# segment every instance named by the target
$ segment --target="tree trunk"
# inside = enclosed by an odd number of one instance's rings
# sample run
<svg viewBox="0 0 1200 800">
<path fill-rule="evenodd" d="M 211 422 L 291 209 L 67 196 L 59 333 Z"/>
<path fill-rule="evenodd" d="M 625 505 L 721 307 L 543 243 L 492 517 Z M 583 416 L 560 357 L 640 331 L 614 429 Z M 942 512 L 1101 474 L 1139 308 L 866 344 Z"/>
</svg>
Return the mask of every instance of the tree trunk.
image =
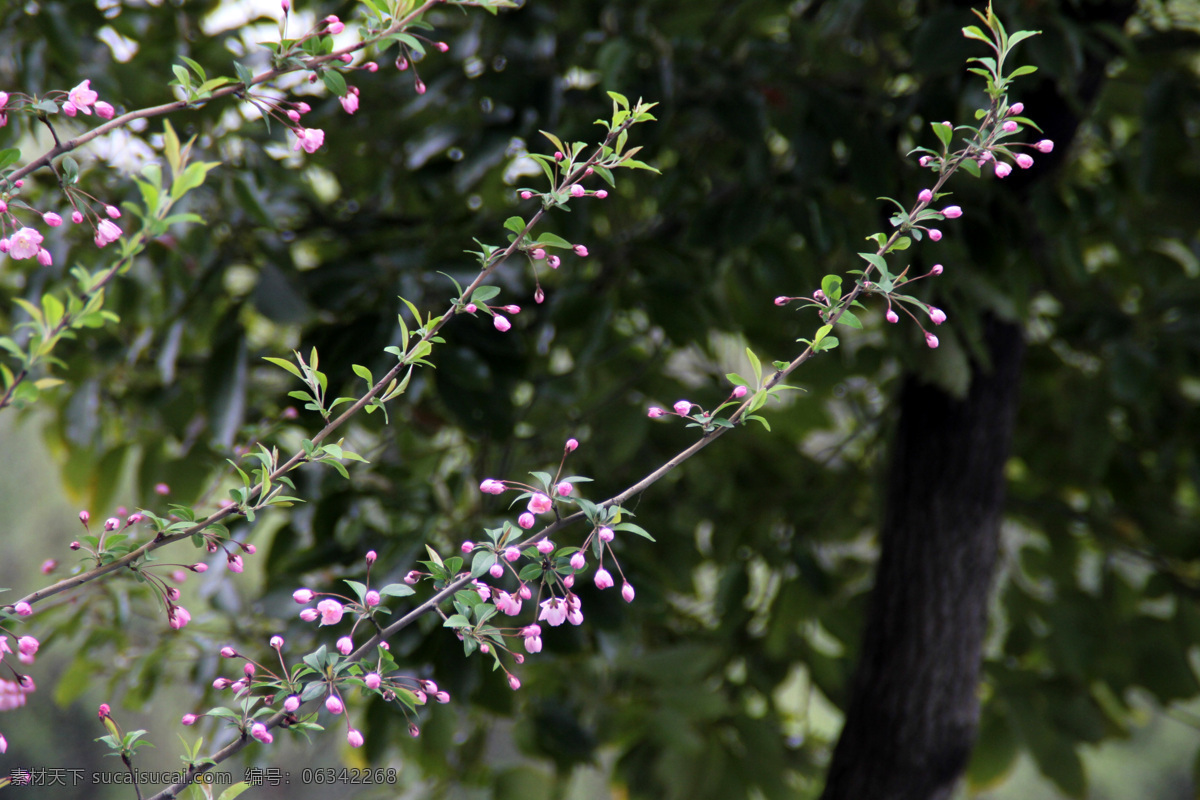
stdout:
<svg viewBox="0 0 1200 800">
<path fill-rule="evenodd" d="M 985 343 L 991 356 L 990 368 L 973 365 L 969 394 L 964 400 L 952 398 L 939 389 L 909 377 L 901 390 L 899 423 L 894 445 L 881 539 L 881 555 L 845 723 L 829 772 L 822 800 L 941 800 L 950 796 L 971 754 L 978 718 L 978 682 L 987 611 L 1004 493 L 1004 468 L 1011 439 L 1023 345 L 1019 328 L 990 318 L 985 324 Z"/>
</svg>

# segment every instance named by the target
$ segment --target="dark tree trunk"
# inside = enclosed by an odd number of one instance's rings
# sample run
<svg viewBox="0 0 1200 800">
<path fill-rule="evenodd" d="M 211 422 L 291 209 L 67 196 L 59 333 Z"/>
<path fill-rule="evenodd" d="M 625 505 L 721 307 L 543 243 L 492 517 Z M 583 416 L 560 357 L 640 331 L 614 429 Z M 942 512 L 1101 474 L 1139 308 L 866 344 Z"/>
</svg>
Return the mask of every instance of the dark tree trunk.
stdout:
<svg viewBox="0 0 1200 800">
<path fill-rule="evenodd" d="M 985 327 L 985 342 L 992 359 L 988 370 L 974 364 L 968 397 L 958 401 L 937 388 L 909 378 L 901 390 L 899 424 L 894 445 L 881 538 L 881 555 L 845 723 L 829 772 L 822 800 L 941 800 L 950 796 L 969 759 L 978 718 L 978 689 L 981 652 L 1003 500 L 1003 474 L 1012 432 L 1023 343 L 1018 327 L 989 318 Z"/>
</svg>

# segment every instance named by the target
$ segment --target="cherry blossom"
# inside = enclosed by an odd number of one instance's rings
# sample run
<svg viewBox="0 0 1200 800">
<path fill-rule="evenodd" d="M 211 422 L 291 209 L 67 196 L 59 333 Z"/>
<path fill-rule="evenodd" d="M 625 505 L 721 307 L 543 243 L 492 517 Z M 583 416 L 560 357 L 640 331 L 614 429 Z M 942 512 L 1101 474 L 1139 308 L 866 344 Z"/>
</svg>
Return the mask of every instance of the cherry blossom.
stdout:
<svg viewBox="0 0 1200 800">
<path fill-rule="evenodd" d="M 38 254 L 43 237 L 35 228 L 22 227 L 9 238 L 9 246 L 8 253 L 14 260 L 22 260 L 33 257 Z"/>
</svg>

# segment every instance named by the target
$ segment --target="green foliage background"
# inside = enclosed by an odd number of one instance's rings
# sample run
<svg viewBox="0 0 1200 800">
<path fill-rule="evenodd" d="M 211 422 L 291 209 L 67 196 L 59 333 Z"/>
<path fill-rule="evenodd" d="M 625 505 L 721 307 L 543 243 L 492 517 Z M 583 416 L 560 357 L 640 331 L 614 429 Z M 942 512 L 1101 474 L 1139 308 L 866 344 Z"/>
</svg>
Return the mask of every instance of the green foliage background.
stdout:
<svg viewBox="0 0 1200 800">
<path fill-rule="evenodd" d="M 152 485 L 169 482 L 173 501 L 214 505 L 234 447 L 256 437 L 291 449 L 320 426 L 315 414 L 281 422 L 293 384 L 261 358 L 317 348 L 336 394 L 362 390 L 351 363 L 386 372 L 402 295 L 427 311 L 444 309 L 454 290 L 438 271 L 469 281 L 471 238 L 500 244 L 504 218 L 530 210 L 507 181 L 523 150 L 548 151 L 539 128 L 572 140 L 597 139 L 609 89 L 659 102 L 658 122 L 633 134 L 661 175 L 626 173 L 608 199 L 579 201 L 544 227 L 592 251 L 543 276 L 548 301 L 536 306 L 527 270 L 515 264 L 500 271 L 501 300 L 524 307 L 505 336 L 480 319 L 456 322 L 385 424 L 380 413 L 356 420 L 343 434 L 369 461 L 344 480 L 331 470 L 302 469 L 295 480 L 307 504 L 236 529 L 260 549 L 241 578 L 216 569 L 184 591 L 194 624 L 174 635 L 139 587 L 112 580 L 36 622 L 77 655 L 57 693 L 64 702 L 101 679 L 129 706 L 169 706 L 173 716 L 211 703 L 180 687 L 211 684 L 221 643 L 262 643 L 282 631 L 297 654 L 313 632 L 294 617 L 293 588 L 331 588 L 362 573 L 365 550 L 379 551 L 379 575 L 399 579 L 431 545 L 446 553 L 506 516 L 505 504 L 476 490 L 482 477 L 515 478 L 556 464 L 566 437 L 580 439 L 571 471 L 594 476 L 588 497 L 611 496 L 693 440 L 693 431 L 645 419 L 645 406 L 685 397 L 712 407 L 726 396 L 747 344 L 765 359 L 790 358 L 817 320 L 773 307 L 776 294 L 807 295 L 825 274 L 854 268 L 862 237 L 887 225 L 880 195 L 912 198 L 929 180 L 904 153 L 930 141 L 929 121 L 970 120 L 984 93 L 962 64 L 977 49 L 958 34 L 971 17 L 963 3 L 737 2 L 535 2 L 499 16 L 442 9 L 429 17 L 451 49 L 418 63 L 429 92 L 415 95 L 408 72 L 355 73 L 363 108 L 352 117 L 322 94 L 306 124 L 326 129 L 326 147 L 306 159 L 282 158 L 284 135 L 214 104 L 171 120 L 218 168 L 187 203 L 209 221 L 154 244 L 108 295 L 121 323 L 62 347 L 64 385 L 41 399 L 42 416 L 8 411 L 41 430 L 70 500 L 103 519 L 118 505 L 164 509 Z M 457 784 L 491 797 L 561 796 L 574 764 L 602 763 L 631 797 L 815 797 L 847 687 L 871 573 L 892 387 L 906 369 L 960 391 L 982 311 L 1025 321 L 1031 339 L 1009 482 L 1009 503 L 973 786 L 993 785 L 1026 752 L 1065 795 L 1087 794 L 1080 747 L 1129 735 L 1140 698 L 1166 708 L 1200 693 L 1191 652 L 1200 641 L 1200 538 L 1197 526 L 1198 283 L 1197 12 L 1191 3 L 997 3 L 1008 27 L 1042 30 L 1018 54 L 1040 68 L 1014 95 L 1059 145 L 1027 174 L 951 185 L 966 217 L 945 226 L 946 240 L 909 250 L 915 274 L 941 262 L 947 273 L 927 288 L 951 317 L 932 353 L 909 322 L 885 329 L 877 307 L 839 349 L 804 366 L 799 393 L 769 415 L 773 431 L 742 430 L 668 476 L 633 506 L 658 543 L 620 539 L 621 566 L 639 591 L 634 605 L 584 587 L 585 626 L 549 632 L 544 655 L 527 660 L 517 694 L 428 618 L 392 642 L 393 652 L 456 696 L 422 720 L 423 736 L 409 741 L 402 716 L 374 705 L 352 709 L 372 763 L 398 758 L 432 796 L 453 796 Z M 3 11 L 0 85 L 37 93 L 90 79 L 103 98 L 128 109 L 163 102 L 171 64 L 183 53 L 219 75 L 255 35 L 202 32 L 217 3 L 96 7 L 50 1 Z M 12 297 L 36 298 L 77 261 L 98 269 L 107 255 L 62 229 L 51 270 L 7 260 L 0 274 L 0 316 L 9 330 L 21 318 Z M 98 198 L 137 202 L 130 180 L 101 160 L 86 176 Z M 500 756 L 488 726 L 512 717 L 511 741 L 536 770 Z M 45 134 L 14 118 L 1 134 L 31 154 Z M 105 25 L 138 46 L 124 64 L 95 35 Z M 76 523 L 56 521 L 46 556 L 62 556 Z M 37 583 L 29 573 L 5 578 L 22 593 Z M 318 12 L 353 16 L 353 5 L 326 4 Z M 156 144 L 157 121 L 139 135 Z"/>
</svg>

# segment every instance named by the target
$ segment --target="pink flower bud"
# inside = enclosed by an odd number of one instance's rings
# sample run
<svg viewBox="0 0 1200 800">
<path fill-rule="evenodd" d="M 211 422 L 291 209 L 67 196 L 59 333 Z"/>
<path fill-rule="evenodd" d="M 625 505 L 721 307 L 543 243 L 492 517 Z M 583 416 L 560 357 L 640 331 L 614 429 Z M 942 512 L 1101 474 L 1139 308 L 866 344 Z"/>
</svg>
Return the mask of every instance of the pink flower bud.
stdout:
<svg viewBox="0 0 1200 800">
<path fill-rule="evenodd" d="M 939 325 L 943 323 L 947 318 L 945 313 L 941 309 L 931 306 L 929 308 L 929 315 L 934 324 Z"/>
<path fill-rule="evenodd" d="M 612 587 L 614 583 L 610 573 L 605 569 L 602 568 L 597 570 L 594 577 L 594 581 L 596 588 L 602 590 Z"/>
<path fill-rule="evenodd" d="M 369 550 L 366 554 L 365 559 L 368 564 L 373 564 L 377 559 L 377 553 L 373 550 Z"/>
<path fill-rule="evenodd" d="M 460 551 L 465 554 L 468 554 L 472 552 L 475 546 L 473 542 L 468 540 L 463 542 L 460 546 Z"/>
<path fill-rule="evenodd" d="M 534 297 L 536 303 L 539 304 L 543 303 L 545 298 L 545 293 L 539 285 L 535 290 Z"/>
<path fill-rule="evenodd" d="M 540 260 L 544 259 L 546 255 L 546 251 L 541 248 L 536 248 L 530 251 L 530 256 L 535 260 Z"/>
<path fill-rule="evenodd" d="M 518 525 L 523 529 L 527 530 L 532 528 L 535 523 L 535 518 L 533 514 L 528 512 L 524 512 L 518 518 Z"/>
<path fill-rule="evenodd" d="M 690 412 L 693 404 L 689 401 L 685 400 L 680 400 L 675 403 L 673 407 L 675 413 L 682 416 L 687 416 Z"/>
<path fill-rule="evenodd" d="M 657 418 L 665 415 L 666 414 L 665 410 L 659 407 L 653 406 L 647 410 L 647 416 L 651 418 Z"/>
<path fill-rule="evenodd" d="M 774 299 L 774 304 L 777 306 L 782 306 L 786 305 L 790 302 L 791 298 L 786 296 L 779 296 Z"/>
<path fill-rule="evenodd" d="M 104 530 L 107 532 L 113 531 L 120 527 L 121 522 L 118 518 L 114 517 L 106 519 L 104 526 Z"/>
<path fill-rule="evenodd" d="M 238 573 L 242 573 L 244 568 L 242 556 L 238 555 L 234 555 L 227 558 L 228 566 L 231 572 Z"/>
<path fill-rule="evenodd" d="M 409 585 L 414 585 L 420 581 L 421 573 L 415 569 L 407 573 L 403 582 Z"/>
<path fill-rule="evenodd" d="M 253 738 L 265 744 L 269 744 L 273 742 L 273 736 L 264 723 L 257 722 L 251 725 L 250 733 Z"/>
<path fill-rule="evenodd" d="M 552 269 L 557 269 L 561 264 L 561 259 L 556 255 L 548 255 L 546 260 L 548 266 Z"/>
<path fill-rule="evenodd" d="M 740 385 L 735 387 L 732 393 L 733 397 L 738 399 L 742 398 L 746 395 L 748 391 L 747 387 L 743 385 Z"/>
<path fill-rule="evenodd" d="M 1026 154 L 1021 154 L 1016 157 L 1017 164 L 1020 168 L 1025 169 L 1032 167 L 1034 160 L 1032 157 Z"/>
<path fill-rule="evenodd" d="M 192 726 L 196 721 L 198 717 L 194 714 L 189 713 L 183 715 L 181 719 L 181 723 L 185 726 Z"/>
<path fill-rule="evenodd" d="M 328 25 L 328 33 L 334 35 L 342 33 L 344 29 L 344 25 L 336 15 L 329 15 L 324 20 Z"/>
<path fill-rule="evenodd" d="M 606 190 L 601 189 L 594 192 L 594 196 L 599 199 L 603 199 L 607 198 L 608 194 Z"/>
<path fill-rule="evenodd" d="M 330 625 L 338 623 L 342 618 L 344 611 L 342 605 L 338 601 L 328 598 L 317 603 L 316 611 L 321 617 L 321 625 Z"/>
<path fill-rule="evenodd" d="M 53 227 L 57 227 L 62 224 L 62 220 L 61 216 L 54 212 L 47 212 L 43 214 L 43 219 L 48 226 Z"/>
<path fill-rule="evenodd" d="M 347 636 L 338 638 L 336 645 L 336 649 L 343 655 L 349 655 L 354 649 L 352 637 Z"/>
<path fill-rule="evenodd" d="M 414 82 L 414 88 L 418 95 L 422 95 L 426 92 L 427 88 L 425 83 L 419 79 Z"/>
<path fill-rule="evenodd" d="M 612 542 L 615 537 L 614 531 L 609 527 L 605 526 L 598 529 L 597 534 L 600 541 L 606 543 Z"/>
<path fill-rule="evenodd" d="M 530 499 L 528 505 L 528 509 L 531 513 L 540 514 L 547 512 L 553 507 L 553 502 L 547 495 L 540 493 L 534 493 Z"/>
<path fill-rule="evenodd" d="M 440 41 L 435 43 L 435 47 L 442 53 L 448 52 L 450 46 L 446 43 Z"/>
<path fill-rule="evenodd" d="M 505 312 L 514 315 L 519 314 L 521 310 L 520 307 L 514 304 L 510 304 L 502 307 Z"/>
<path fill-rule="evenodd" d="M 508 676 L 508 682 L 512 690 L 516 691 L 520 689 L 521 683 L 519 679 L 514 675 L 510 673 Z"/>
<path fill-rule="evenodd" d="M 546 539 L 542 539 L 537 543 L 536 548 L 538 552 L 544 555 L 547 555 L 553 552 L 555 547 L 553 541 Z"/>
<path fill-rule="evenodd" d="M 935 264 L 930 270 L 929 274 L 935 276 L 942 275 L 944 270 L 942 264 Z"/>
<path fill-rule="evenodd" d="M 27 601 L 20 601 L 14 605 L 14 611 L 19 616 L 30 616 L 32 613 L 32 607 Z"/>
<path fill-rule="evenodd" d="M 375 62 L 368 62 L 363 66 L 368 72 L 373 73 L 377 72 L 380 66 Z"/>
<path fill-rule="evenodd" d="M 929 237 L 933 242 L 939 242 L 942 238 L 942 234 L 940 230 L 936 229 L 929 229 L 928 233 Z"/>
<path fill-rule="evenodd" d="M 319 613 L 316 609 L 308 608 L 300 611 L 299 617 L 306 622 L 311 622 L 316 620 L 319 616 Z"/>
<path fill-rule="evenodd" d="M 569 496 L 573 490 L 572 484 L 566 481 L 558 483 L 555 489 L 556 493 L 560 496 Z"/>
<path fill-rule="evenodd" d="M 247 678 L 249 678 L 253 676 L 256 670 L 256 666 L 252 663 L 247 663 L 243 665 L 243 671 Z"/>
<path fill-rule="evenodd" d="M 1001 127 L 1004 132 L 1008 133 L 1012 133 L 1016 131 L 1019 127 L 1017 122 L 1010 120 L 1003 122 Z"/>
<path fill-rule="evenodd" d="M 520 550 L 516 547 L 509 547 L 504 550 L 503 555 L 504 559 L 511 563 L 517 561 L 520 557 Z"/>
<path fill-rule="evenodd" d="M 525 200 L 529 200 L 533 197 L 533 193 L 529 191 L 523 191 L 520 193 L 520 197 Z"/>
<path fill-rule="evenodd" d="M 565 448 L 566 452 L 572 452 L 578 448 L 579 444 L 577 440 L 573 438 L 571 438 L 566 441 Z"/>
<path fill-rule="evenodd" d="M 435 698 L 438 703 L 443 704 L 449 703 L 451 698 L 449 692 L 445 691 L 439 691 L 435 693 Z"/>
<path fill-rule="evenodd" d="M 586 246 L 582 244 L 576 244 L 573 248 L 576 255 L 580 257 L 586 257 L 590 254 Z"/>
<path fill-rule="evenodd" d="M 81 549 L 82 545 L 79 541 L 74 541 L 70 543 L 69 548 L 74 551 Z"/>
<path fill-rule="evenodd" d="M 347 732 L 347 741 L 350 746 L 356 748 L 363 746 L 364 738 L 362 733 L 356 729 L 350 728 Z"/>
<path fill-rule="evenodd" d="M 571 567 L 576 570 L 583 570 L 586 566 L 586 560 L 582 551 L 576 551 L 571 557 L 569 562 Z"/>
<path fill-rule="evenodd" d="M 1012 167 L 1005 162 L 997 161 L 994 168 L 996 177 L 1001 179 L 1008 176 L 1012 172 Z"/>
<path fill-rule="evenodd" d="M 561 162 L 566 156 L 560 151 L 556 151 L 554 154 L 554 158 L 556 162 Z"/>
<path fill-rule="evenodd" d="M 629 583 L 625 582 L 622 587 L 621 593 L 622 597 L 627 603 L 631 603 L 635 597 L 635 591 L 633 586 Z"/>
<path fill-rule="evenodd" d="M 1008 115 L 1019 115 L 1024 111 L 1024 106 L 1022 102 L 1018 102 L 1011 105 L 1007 112 Z"/>
<path fill-rule="evenodd" d="M 579 184 L 575 184 L 570 187 L 569 191 L 572 197 L 578 198 L 583 197 L 586 193 L 585 189 Z"/>
<path fill-rule="evenodd" d="M 894 324 L 899 321 L 898 315 L 893 309 L 889 308 L 885 315 L 885 319 L 890 323 Z"/>
<path fill-rule="evenodd" d="M 344 710 L 344 705 L 340 699 L 335 695 L 330 695 L 325 702 L 325 706 L 328 711 L 333 714 L 338 715 L 342 714 Z"/>
<path fill-rule="evenodd" d="M 963 213 L 961 207 L 955 205 L 953 206 L 949 206 L 941 210 L 942 215 L 947 218 L 950 219 L 961 217 Z"/>
<path fill-rule="evenodd" d="M 486 493 L 496 495 L 501 494 L 506 490 L 503 482 L 492 479 L 486 479 L 480 483 L 480 491 Z"/>
<path fill-rule="evenodd" d="M 1052 140 L 1045 139 L 1038 142 L 1034 145 L 1035 149 L 1042 153 L 1048 153 L 1052 152 L 1054 145 Z"/>
<path fill-rule="evenodd" d="M 214 680 L 212 685 L 214 689 L 221 691 L 230 687 L 232 682 L 226 678 L 219 678 Z"/>
<path fill-rule="evenodd" d="M 172 629 L 179 630 L 186 626 L 191 621 L 191 615 L 183 606 L 173 606 L 169 612 L 169 625 Z"/>
<path fill-rule="evenodd" d="M 226 646 L 220 649 L 220 655 L 225 658 L 233 658 L 237 656 L 237 652 L 232 646 Z"/>
<path fill-rule="evenodd" d="M 471 314 L 475 314 L 478 309 L 475 303 L 469 303 L 464 306 L 464 312 Z"/>
<path fill-rule="evenodd" d="M 40 643 L 34 636 L 23 636 L 18 638 L 18 650 L 21 655 L 30 656 L 35 655 L 40 647 Z"/>
<path fill-rule="evenodd" d="M 293 122 L 299 122 L 301 118 L 301 115 L 299 111 L 294 109 L 289 109 L 286 113 L 287 117 Z"/>
<path fill-rule="evenodd" d="M 79 518 L 82 524 L 87 525 L 90 519 L 90 512 L 84 510 L 79 512 Z"/>
<path fill-rule="evenodd" d="M 419 736 L 420 730 L 418 726 L 414 723 L 410 723 L 408 730 L 411 737 L 415 738 Z"/>
<path fill-rule="evenodd" d="M 270 638 L 269 643 L 270 647 L 274 649 L 279 650 L 284 646 L 284 640 L 280 635 L 275 635 Z"/>
<path fill-rule="evenodd" d="M 283 708 L 286 712 L 291 713 L 298 709 L 301 703 L 299 696 L 295 695 L 291 695 L 284 701 Z"/>
<path fill-rule="evenodd" d="M 54 559 L 47 559 L 42 564 L 40 568 L 42 574 L 51 574 L 57 566 L 57 561 Z"/>
<path fill-rule="evenodd" d="M 928 167 L 933 160 L 933 157 L 929 155 L 924 155 L 919 158 L 918 162 L 921 167 Z"/>
<path fill-rule="evenodd" d="M 499 314 L 495 314 L 493 318 L 493 324 L 496 329 L 501 332 L 508 332 L 511 328 L 511 324 L 507 318 Z"/>
<path fill-rule="evenodd" d="M 381 602 L 381 596 L 379 592 L 375 590 L 369 590 L 364 597 L 364 604 L 369 608 L 378 606 Z"/>
<path fill-rule="evenodd" d="M 928 203 L 932 202 L 933 198 L 932 191 L 928 189 L 924 189 L 919 192 L 918 196 L 918 200 L 923 203 Z"/>
<path fill-rule="evenodd" d="M 939 345 L 938 337 L 931 332 L 926 332 L 925 337 L 927 346 L 932 349 L 936 349 Z"/>
<path fill-rule="evenodd" d="M 492 564 L 489 570 L 489 574 L 495 579 L 503 578 L 504 572 L 503 566 L 499 562 Z"/>
</svg>

